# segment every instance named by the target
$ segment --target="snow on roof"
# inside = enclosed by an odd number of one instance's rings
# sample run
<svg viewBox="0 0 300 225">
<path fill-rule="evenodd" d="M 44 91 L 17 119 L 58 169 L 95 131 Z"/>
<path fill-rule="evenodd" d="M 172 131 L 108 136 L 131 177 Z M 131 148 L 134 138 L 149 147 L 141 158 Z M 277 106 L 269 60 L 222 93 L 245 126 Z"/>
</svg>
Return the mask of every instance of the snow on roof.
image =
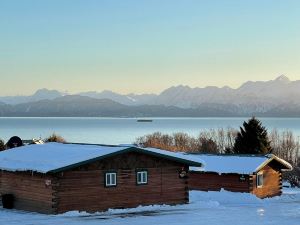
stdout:
<svg viewBox="0 0 300 225">
<path fill-rule="evenodd" d="M 199 167 L 190 167 L 190 170 L 195 171 L 215 172 L 220 173 L 230 173 L 247 174 L 251 174 L 260 170 L 264 166 L 274 159 L 284 165 L 287 169 L 291 169 L 293 167 L 289 163 L 273 155 L 260 156 L 250 155 L 245 156 L 239 155 L 217 155 L 195 154 L 190 154 L 194 160 L 203 160 L 205 166 L 201 168 Z"/>
<path fill-rule="evenodd" d="M 29 145 L 4 151 L 0 153 L 0 169 L 4 170 L 15 171 L 25 171 L 30 170 L 45 173 L 55 169 L 61 168 L 70 165 L 80 162 L 88 160 L 118 151 L 125 149 L 127 147 L 107 147 L 92 145 L 81 145 L 69 144 L 51 143 L 46 144 L 38 145 Z"/>
<path fill-rule="evenodd" d="M 0 152 L 0 169 L 10 171 L 34 171 L 44 173 L 51 172 L 55 172 L 69 166 L 71 166 L 85 162 L 97 158 L 105 157 L 115 153 L 120 153 L 128 149 L 132 149 L 132 147 L 126 146 L 106 146 L 102 145 L 78 144 L 46 143 L 48 144 L 34 145 L 29 145 L 11 149 Z M 201 166 L 200 162 L 191 159 L 191 157 L 180 154 L 157 149 L 149 149 L 135 148 L 136 151 L 140 150 L 142 152 L 175 160 L 176 161 L 181 161 L 189 165 L 194 165 Z"/>
<path fill-rule="evenodd" d="M 170 156 L 168 157 L 178 158 L 182 158 L 182 159 L 198 163 L 200 165 L 199 168 L 203 167 L 205 163 L 202 159 L 196 158 L 195 158 L 190 154 L 189 154 L 182 152 L 173 152 L 159 149 L 155 148 L 142 148 L 145 150 L 153 153 L 160 154 L 164 154 Z"/>
</svg>

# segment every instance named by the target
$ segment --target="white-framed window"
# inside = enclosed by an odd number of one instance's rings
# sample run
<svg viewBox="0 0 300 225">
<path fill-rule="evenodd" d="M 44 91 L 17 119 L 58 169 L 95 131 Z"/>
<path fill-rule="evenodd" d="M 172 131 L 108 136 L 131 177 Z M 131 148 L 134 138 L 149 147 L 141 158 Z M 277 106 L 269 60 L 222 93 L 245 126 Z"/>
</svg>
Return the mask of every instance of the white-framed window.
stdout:
<svg viewBox="0 0 300 225">
<path fill-rule="evenodd" d="M 117 185 L 117 173 L 115 172 L 109 172 L 105 173 L 105 186 L 108 187 L 112 187 Z"/>
<path fill-rule="evenodd" d="M 261 172 L 257 174 L 256 179 L 256 183 L 258 188 L 261 188 L 263 185 L 263 172 Z"/>
<path fill-rule="evenodd" d="M 137 171 L 136 176 L 137 180 L 137 184 L 140 185 L 149 183 L 148 182 L 148 171 Z"/>
</svg>

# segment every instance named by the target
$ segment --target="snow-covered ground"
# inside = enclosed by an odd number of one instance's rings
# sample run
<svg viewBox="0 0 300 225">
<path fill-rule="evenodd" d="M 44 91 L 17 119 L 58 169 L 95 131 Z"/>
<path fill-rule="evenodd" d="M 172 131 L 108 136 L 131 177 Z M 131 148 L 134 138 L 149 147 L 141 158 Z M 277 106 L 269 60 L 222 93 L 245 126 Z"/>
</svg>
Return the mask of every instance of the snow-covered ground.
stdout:
<svg viewBox="0 0 300 225">
<path fill-rule="evenodd" d="M 270 199 L 261 200 L 250 194 L 233 193 L 224 191 L 222 192 L 206 192 L 194 191 L 190 192 L 190 204 L 173 206 L 156 206 L 138 207 L 133 209 L 111 210 L 101 213 L 90 214 L 82 212 L 70 212 L 58 215 L 46 215 L 13 210 L 0 209 L 0 224 L 7 225 L 58 225 L 80 225 L 85 224 L 98 225 L 105 224 L 114 225 L 118 224 L 143 225 L 163 224 L 170 225 L 183 225 L 181 224 L 196 225 L 204 224 L 211 225 L 234 225 L 238 224 L 249 225 L 261 224 L 300 225 L 300 189 L 285 189 L 283 196 Z"/>
</svg>

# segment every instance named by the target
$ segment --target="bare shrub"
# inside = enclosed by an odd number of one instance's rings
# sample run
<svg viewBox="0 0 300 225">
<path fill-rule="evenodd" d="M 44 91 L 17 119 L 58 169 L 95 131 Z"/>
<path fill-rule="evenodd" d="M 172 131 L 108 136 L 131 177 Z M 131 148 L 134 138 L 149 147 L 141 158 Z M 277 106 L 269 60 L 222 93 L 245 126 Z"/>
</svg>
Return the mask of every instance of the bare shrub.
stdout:
<svg viewBox="0 0 300 225">
<path fill-rule="evenodd" d="M 53 134 L 46 138 L 45 141 L 46 142 L 52 142 L 65 143 L 66 141 L 63 137 L 57 134 L 53 133 Z"/>
<path fill-rule="evenodd" d="M 294 166 L 297 166 L 299 157 L 300 149 L 299 138 L 294 136 L 293 132 L 288 130 L 284 131 L 280 133 L 278 130 L 274 129 L 271 133 L 270 136 L 271 146 L 273 150 L 273 153 L 279 157 L 284 159 L 289 162 Z"/>
<path fill-rule="evenodd" d="M 286 172 L 283 172 L 283 179 L 288 181 L 291 185 L 293 187 L 298 186 L 299 188 L 300 184 L 300 167 L 299 162 L 300 164 L 299 157 L 300 149 L 299 138 L 294 135 L 292 131 L 288 130 L 281 132 L 280 132 L 276 129 L 274 129 L 270 134 L 271 148 L 272 146 L 273 152 L 274 154 L 292 164 L 294 170 Z"/>
<path fill-rule="evenodd" d="M 175 133 L 171 135 L 158 132 L 140 137 L 137 138 L 135 143 L 140 146 L 145 147 L 152 147 L 164 149 L 172 151 L 177 151 L 209 153 L 233 153 L 232 149 L 233 149 L 236 137 L 238 131 L 232 128 L 225 129 L 221 128 L 219 129 L 213 129 L 201 131 L 197 137 L 191 136 L 185 133 Z M 292 131 L 287 130 L 287 131 L 280 132 L 275 129 L 270 132 L 269 137 L 270 143 L 272 148 L 272 152 L 279 157 L 291 163 L 293 166 L 297 166 L 299 162 L 299 157 L 300 149 L 299 138 L 295 137 Z"/>
<path fill-rule="evenodd" d="M 196 138 L 185 133 L 164 134 L 157 132 L 137 138 L 135 144 L 142 147 L 151 147 L 163 149 L 171 151 L 177 151 L 198 153 L 219 154 L 232 154 L 235 141 L 238 131 L 232 128 L 225 129 L 222 128 L 218 129 L 202 130 Z M 294 135 L 292 131 L 287 130 L 287 131 L 280 132 L 275 129 L 270 132 L 268 137 L 272 148 L 272 153 L 292 164 L 295 170 L 283 173 L 283 178 L 295 186 L 299 185 L 300 179 L 300 162 L 299 157 L 300 149 L 299 138 Z"/>
<path fill-rule="evenodd" d="M 180 151 L 180 150 L 185 152 L 190 150 L 189 145 L 190 147 L 190 138 L 188 134 L 184 133 L 174 133 L 173 136 L 175 151 Z"/>
<path fill-rule="evenodd" d="M 283 175 L 283 179 L 289 182 L 292 188 L 293 187 L 300 187 L 300 168 L 298 167 L 294 167 L 292 171 L 284 172 Z"/>
<path fill-rule="evenodd" d="M 146 147 L 151 147 L 163 149 L 173 151 L 192 152 L 205 153 L 224 153 L 226 148 L 232 148 L 234 143 L 233 141 L 235 137 L 236 132 L 232 129 L 225 130 L 223 129 L 214 130 L 212 129 L 208 131 L 202 131 L 197 138 L 181 132 L 175 133 L 171 135 L 167 134 L 163 134 L 159 132 L 157 132 L 137 138 L 135 143 L 139 146 Z"/>
<path fill-rule="evenodd" d="M 168 150 L 173 151 L 173 139 L 170 135 L 166 134 L 163 134 L 159 132 L 154 132 L 156 133 L 149 134 L 141 137 L 137 137 L 135 145 L 136 144 L 140 146 L 147 147 L 159 148 Z"/>
<path fill-rule="evenodd" d="M 214 141 L 210 138 L 205 138 L 201 137 L 199 141 L 200 141 L 200 145 L 201 147 L 200 151 L 201 153 L 212 154 L 216 154 L 220 153 L 217 145 L 215 141 Z"/>
</svg>

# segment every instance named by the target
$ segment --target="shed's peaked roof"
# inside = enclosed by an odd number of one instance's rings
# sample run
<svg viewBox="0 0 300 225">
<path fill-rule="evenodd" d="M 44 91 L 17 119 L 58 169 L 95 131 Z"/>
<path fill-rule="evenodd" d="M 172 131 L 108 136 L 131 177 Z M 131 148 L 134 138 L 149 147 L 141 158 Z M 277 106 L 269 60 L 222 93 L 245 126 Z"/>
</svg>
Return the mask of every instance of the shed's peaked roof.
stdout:
<svg viewBox="0 0 300 225">
<path fill-rule="evenodd" d="M 230 173 L 247 174 L 251 174 L 257 172 L 272 161 L 275 160 L 280 164 L 282 169 L 291 170 L 292 166 L 286 161 L 275 156 L 271 154 L 263 156 L 249 155 L 220 155 L 198 154 L 190 154 L 194 160 L 203 160 L 205 166 L 202 168 L 190 167 L 190 170 L 197 171 L 213 172 L 222 173 Z"/>
<path fill-rule="evenodd" d="M 189 156 L 157 149 L 146 149 L 127 146 L 105 146 L 101 145 L 79 144 L 46 143 L 48 144 L 36 145 L 29 145 L 16 148 L 0 152 L 0 169 L 10 171 L 34 171 L 44 173 L 53 172 L 59 172 L 102 159 L 115 155 L 127 152 L 142 152 L 142 153 L 168 159 L 174 161 L 180 162 L 190 166 L 202 166 L 202 164 L 199 160 L 195 161 Z"/>
</svg>

